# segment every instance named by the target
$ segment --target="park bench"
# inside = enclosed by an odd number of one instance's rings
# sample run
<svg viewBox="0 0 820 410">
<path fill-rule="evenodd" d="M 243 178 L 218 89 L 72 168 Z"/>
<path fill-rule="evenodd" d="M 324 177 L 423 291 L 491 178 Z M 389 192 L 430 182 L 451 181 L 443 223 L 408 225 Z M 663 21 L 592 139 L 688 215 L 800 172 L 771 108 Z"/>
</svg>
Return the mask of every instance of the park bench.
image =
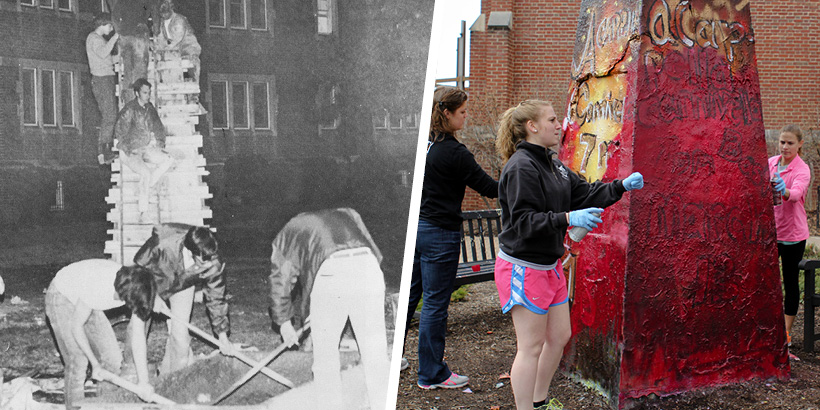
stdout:
<svg viewBox="0 0 820 410">
<path fill-rule="evenodd" d="M 469 211 L 463 212 L 462 235 L 459 263 L 454 286 L 454 290 L 463 285 L 485 281 L 494 280 L 494 266 L 498 245 L 497 236 L 501 229 L 500 209 L 489 210 Z"/>
<path fill-rule="evenodd" d="M 803 259 L 798 266 L 804 273 L 804 338 L 803 349 L 807 352 L 814 352 L 814 343 L 820 338 L 820 334 L 815 333 L 815 310 L 820 304 L 820 294 L 815 293 L 815 273 L 816 269 L 820 268 L 820 260 L 809 260 Z"/>
</svg>

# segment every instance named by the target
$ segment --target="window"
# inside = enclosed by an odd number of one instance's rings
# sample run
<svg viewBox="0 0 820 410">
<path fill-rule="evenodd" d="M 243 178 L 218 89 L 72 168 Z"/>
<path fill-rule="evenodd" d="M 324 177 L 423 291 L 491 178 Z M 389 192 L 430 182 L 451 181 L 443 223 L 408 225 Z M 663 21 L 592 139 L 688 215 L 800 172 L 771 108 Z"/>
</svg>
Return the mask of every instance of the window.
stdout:
<svg viewBox="0 0 820 410">
<path fill-rule="evenodd" d="M 62 11 L 71 11 L 71 4 L 70 0 L 58 0 L 58 9 Z"/>
<path fill-rule="evenodd" d="M 254 128 L 259 129 L 267 129 L 270 127 L 269 120 L 269 114 L 270 110 L 269 108 L 268 83 L 253 83 L 253 108 Z"/>
<path fill-rule="evenodd" d="M 209 18 L 209 22 L 210 26 L 215 27 L 225 27 L 225 5 L 224 0 L 209 0 L 208 4 Z"/>
<path fill-rule="evenodd" d="M 413 113 L 411 114 L 407 114 L 405 117 L 405 124 L 406 128 L 411 129 L 417 129 L 418 127 L 419 114 L 417 113 Z"/>
<path fill-rule="evenodd" d="M 318 34 L 331 34 L 334 32 L 335 16 L 335 0 L 317 0 L 317 12 Z"/>
<path fill-rule="evenodd" d="M 48 9 L 55 9 L 55 0 L 19 0 L 20 5 L 24 6 L 37 7 Z M 57 0 L 57 8 L 62 11 L 71 11 L 71 0 Z"/>
<path fill-rule="evenodd" d="M 41 70 L 42 96 L 42 107 L 43 111 L 42 116 L 42 125 L 55 126 L 56 124 L 56 112 L 55 89 L 54 85 L 55 79 L 53 70 Z"/>
<path fill-rule="evenodd" d="M 22 71 L 22 78 L 21 80 L 23 88 L 22 98 L 23 112 L 23 123 L 26 125 L 37 125 L 37 102 L 36 98 L 37 94 L 36 74 L 36 70 L 24 68 Z"/>
<path fill-rule="evenodd" d="M 258 30 L 267 30 L 267 21 L 266 0 L 250 0 L 250 11 L 249 13 L 251 29 Z"/>
<path fill-rule="evenodd" d="M 232 82 L 232 119 L 234 128 L 241 129 L 245 129 L 249 128 L 248 113 L 248 103 L 247 82 Z"/>
<path fill-rule="evenodd" d="M 275 135 L 275 108 L 276 102 L 274 80 L 272 76 L 232 74 L 219 74 L 209 73 L 210 81 L 211 108 L 210 112 L 212 128 L 216 130 L 226 128 L 236 130 L 249 130 L 272 131 Z"/>
<path fill-rule="evenodd" d="M 245 19 L 245 0 L 229 0 L 230 4 L 230 11 L 229 11 L 231 26 L 233 28 L 239 28 L 243 29 L 246 28 Z"/>
<path fill-rule="evenodd" d="M 73 87 L 73 72 L 60 71 L 59 75 L 60 81 L 60 96 L 61 118 L 61 125 L 68 126 L 74 126 L 74 119 L 73 102 L 74 98 Z"/>
<path fill-rule="evenodd" d="M 401 115 L 395 114 L 391 114 L 389 117 L 389 125 L 390 129 L 401 129 L 403 124 L 402 118 Z"/>
<path fill-rule="evenodd" d="M 39 0 L 39 6 L 43 8 L 49 8 L 49 9 L 53 8 L 53 0 Z"/>
<path fill-rule="evenodd" d="M 22 117 L 22 124 L 26 126 L 43 127 L 76 127 L 79 116 L 76 91 L 78 72 L 86 66 L 62 63 L 27 60 L 22 60 L 20 74 Z"/>
<path fill-rule="evenodd" d="M 374 117 L 374 125 L 377 130 L 385 130 L 389 128 L 388 116 L 388 111 L 385 109 L 381 109 L 375 113 L 373 119 Z"/>
<path fill-rule="evenodd" d="M 229 128 L 228 118 L 227 82 L 221 81 L 214 81 L 211 83 L 212 103 L 212 123 L 214 128 Z"/>
<path fill-rule="evenodd" d="M 108 0 L 101 0 L 101 9 L 100 7 L 101 12 L 110 12 L 110 10 L 108 4 Z"/>
<path fill-rule="evenodd" d="M 267 0 L 208 0 L 207 14 L 210 28 L 223 28 L 262 31 L 268 31 Z"/>
</svg>

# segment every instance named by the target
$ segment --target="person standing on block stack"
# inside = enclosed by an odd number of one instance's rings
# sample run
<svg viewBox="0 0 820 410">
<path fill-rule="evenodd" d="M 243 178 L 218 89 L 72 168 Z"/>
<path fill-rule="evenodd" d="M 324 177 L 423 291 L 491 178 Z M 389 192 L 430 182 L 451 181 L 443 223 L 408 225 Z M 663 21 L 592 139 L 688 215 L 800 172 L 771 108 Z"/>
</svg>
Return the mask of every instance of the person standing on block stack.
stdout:
<svg viewBox="0 0 820 410">
<path fill-rule="evenodd" d="M 156 109 L 150 101 L 151 85 L 146 78 L 140 78 L 132 85 L 136 98 L 128 102 L 119 113 L 116 124 L 115 131 L 122 162 L 140 176 L 138 195 L 138 206 L 141 223 L 149 222 L 148 208 L 149 204 L 149 196 L 152 189 L 174 164 L 174 158 L 164 150 L 166 134 L 164 126 Z"/>
<path fill-rule="evenodd" d="M 101 165 L 112 162 L 115 157 L 112 147 L 114 125 L 117 115 L 117 111 L 115 99 L 115 75 L 112 51 L 119 38 L 119 33 L 114 33 L 108 40 L 104 39 L 114 30 L 112 21 L 109 13 L 102 13 L 94 18 L 94 30 L 86 37 L 86 50 L 91 76 L 92 92 L 101 115 L 100 132 L 98 139 L 98 161 Z"/>
</svg>

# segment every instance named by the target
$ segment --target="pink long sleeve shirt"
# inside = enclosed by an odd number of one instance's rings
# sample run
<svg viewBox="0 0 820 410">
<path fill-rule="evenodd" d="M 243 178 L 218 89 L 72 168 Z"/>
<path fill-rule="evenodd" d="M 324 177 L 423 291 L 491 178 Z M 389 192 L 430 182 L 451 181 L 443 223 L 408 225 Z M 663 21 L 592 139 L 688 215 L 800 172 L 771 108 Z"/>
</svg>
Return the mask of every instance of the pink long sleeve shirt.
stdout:
<svg viewBox="0 0 820 410">
<path fill-rule="evenodd" d="M 774 212 L 778 241 L 796 242 L 809 238 L 809 232 L 805 208 L 805 200 L 810 181 L 810 171 L 808 165 L 797 155 L 780 175 L 790 193 L 788 200 L 784 197 L 781 205 L 774 207 Z M 781 156 L 777 155 L 769 158 L 768 163 L 771 178 L 776 173 Z"/>
</svg>

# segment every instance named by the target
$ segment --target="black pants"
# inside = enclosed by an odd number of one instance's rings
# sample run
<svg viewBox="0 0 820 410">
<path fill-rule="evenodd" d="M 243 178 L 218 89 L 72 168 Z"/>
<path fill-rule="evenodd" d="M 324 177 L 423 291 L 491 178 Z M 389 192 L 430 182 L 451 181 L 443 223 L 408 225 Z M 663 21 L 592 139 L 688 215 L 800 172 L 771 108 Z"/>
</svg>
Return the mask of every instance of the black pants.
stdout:
<svg viewBox="0 0 820 410">
<path fill-rule="evenodd" d="M 798 310 L 800 297 L 798 279 L 799 272 L 798 263 L 802 260 L 806 245 L 806 240 L 800 242 L 792 245 L 785 245 L 779 242 L 777 246 L 782 265 L 783 283 L 785 292 L 784 301 L 784 311 L 785 315 L 796 316 Z"/>
</svg>

